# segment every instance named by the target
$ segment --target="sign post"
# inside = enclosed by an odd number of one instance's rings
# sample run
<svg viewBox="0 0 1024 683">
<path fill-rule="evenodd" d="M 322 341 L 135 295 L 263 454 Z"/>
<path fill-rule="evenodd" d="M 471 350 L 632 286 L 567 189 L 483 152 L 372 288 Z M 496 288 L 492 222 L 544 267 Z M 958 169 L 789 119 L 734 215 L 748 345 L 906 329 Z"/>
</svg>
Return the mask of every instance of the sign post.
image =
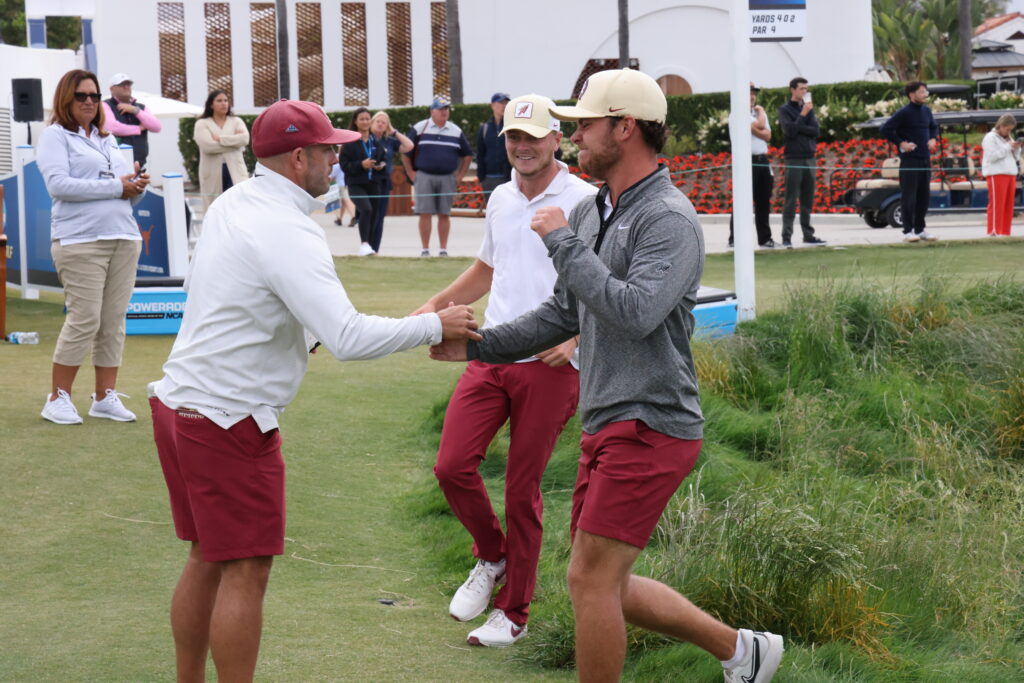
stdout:
<svg viewBox="0 0 1024 683">
<path fill-rule="evenodd" d="M 751 125 L 749 99 L 751 42 L 783 42 L 800 41 L 806 32 L 806 0 L 732 0 L 731 12 L 734 66 L 731 92 L 729 125 L 732 155 L 734 260 L 735 289 L 737 297 L 737 323 L 756 318 L 753 216 L 751 210 L 752 202 Z"/>
</svg>

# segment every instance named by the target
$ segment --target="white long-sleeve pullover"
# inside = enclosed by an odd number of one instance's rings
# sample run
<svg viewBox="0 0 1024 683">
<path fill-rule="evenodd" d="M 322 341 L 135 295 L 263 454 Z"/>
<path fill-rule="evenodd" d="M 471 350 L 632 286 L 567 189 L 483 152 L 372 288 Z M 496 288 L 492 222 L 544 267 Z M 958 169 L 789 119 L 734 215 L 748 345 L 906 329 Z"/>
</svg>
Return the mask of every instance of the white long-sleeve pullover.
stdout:
<svg viewBox="0 0 1024 683">
<path fill-rule="evenodd" d="M 103 239 L 120 239 L 141 240 L 138 226 L 132 214 L 131 205 L 141 200 L 142 194 L 131 200 L 121 199 L 123 187 L 120 177 L 129 174 L 131 170 L 118 148 L 113 134 L 101 137 L 94 126 L 88 136 L 82 127 L 74 133 L 55 123 L 45 128 L 40 137 L 36 160 L 52 202 L 51 225 L 51 239 L 60 240 L 63 245 L 88 242 Z"/>
<path fill-rule="evenodd" d="M 983 152 L 982 161 L 982 174 L 987 177 L 993 175 L 1018 175 L 1018 162 L 1021 152 L 1012 148 L 1012 140 L 1002 137 L 993 129 L 984 136 L 982 143 Z"/>
<path fill-rule="evenodd" d="M 277 427 L 279 415 L 295 396 L 307 366 L 309 348 L 306 331 L 340 360 L 372 359 L 441 339 L 441 321 L 435 313 L 396 319 L 361 314 L 353 307 L 338 277 L 323 230 L 308 214 L 324 205 L 291 181 L 258 163 L 252 180 L 235 186 L 215 200 L 204 218 L 204 232 L 195 252 L 185 284 L 188 294 L 182 325 L 155 391 L 158 398 L 171 409 L 186 407 L 199 411 L 225 429 L 251 415 L 264 432 Z"/>
</svg>

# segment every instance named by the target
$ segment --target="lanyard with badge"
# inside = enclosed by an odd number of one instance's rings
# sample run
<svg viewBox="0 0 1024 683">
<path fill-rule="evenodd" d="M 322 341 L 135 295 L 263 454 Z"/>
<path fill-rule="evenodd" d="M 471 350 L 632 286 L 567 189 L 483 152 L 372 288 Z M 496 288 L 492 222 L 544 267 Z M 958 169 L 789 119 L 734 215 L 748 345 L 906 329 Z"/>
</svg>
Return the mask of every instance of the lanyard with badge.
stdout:
<svg viewBox="0 0 1024 683">
<path fill-rule="evenodd" d="M 376 161 L 374 158 L 375 146 L 372 134 L 369 139 L 362 141 L 363 146 L 366 154 L 366 158 Z M 373 179 L 373 168 L 367 170 L 367 179 Z"/>
<path fill-rule="evenodd" d="M 112 179 L 116 177 L 112 170 L 112 162 L 108 146 L 101 143 L 97 146 L 90 137 L 84 137 L 89 145 L 98 150 L 107 162 L 107 170 L 100 170 L 98 174 L 99 179 Z"/>
</svg>

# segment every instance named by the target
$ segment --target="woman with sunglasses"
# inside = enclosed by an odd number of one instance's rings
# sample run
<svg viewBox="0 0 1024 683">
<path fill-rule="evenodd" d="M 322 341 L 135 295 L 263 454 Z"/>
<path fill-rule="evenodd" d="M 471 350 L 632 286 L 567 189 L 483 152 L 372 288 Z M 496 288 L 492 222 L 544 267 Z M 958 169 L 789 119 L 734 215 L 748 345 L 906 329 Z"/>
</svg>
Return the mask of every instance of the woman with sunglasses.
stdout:
<svg viewBox="0 0 1024 683">
<path fill-rule="evenodd" d="M 125 316 L 134 285 L 142 238 L 131 207 L 141 199 L 150 178 L 140 172 L 137 162 L 132 170 L 118 149 L 114 136 L 105 131 L 98 80 L 92 72 L 74 69 L 63 75 L 55 91 L 50 122 L 39 139 L 37 163 L 52 201 L 51 254 L 65 293 L 66 316 L 53 357 L 51 390 L 41 416 L 56 424 L 78 424 L 83 423 L 71 399 L 72 386 L 80 367 L 91 350 L 95 374 L 95 388 L 89 416 L 123 422 L 135 421 L 135 415 L 123 405 L 115 387 L 125 339 Z"/>
</svg>

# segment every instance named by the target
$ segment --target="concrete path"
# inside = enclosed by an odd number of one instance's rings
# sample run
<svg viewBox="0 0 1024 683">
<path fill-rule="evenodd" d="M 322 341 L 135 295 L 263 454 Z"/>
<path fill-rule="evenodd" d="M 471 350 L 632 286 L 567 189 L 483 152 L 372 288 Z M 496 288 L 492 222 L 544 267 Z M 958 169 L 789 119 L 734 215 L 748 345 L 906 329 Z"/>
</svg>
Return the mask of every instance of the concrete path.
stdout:
<svg viewBox="0 0 1024 683">
<path fill-rule="evenodd" d="M 804 247 L 799 229 L 795 235 L 794 248 L 832 248 L 859 245 L 899 244 L 903 238 L 901 230 L 891 228 L 873 229 L 868 227 L 859 216 L 846 214 L 820 214 L 813 217 L 817 235 L 828 242 L 827 247 Z M 380 255 L 395 257 L 418 257 L 421 251 L 416 216 L 402 216 L 386 218 Z M 935 215 L 928 218 L 928 231 L 936 235 L 942 240 L 972 240 L 985 238 L 985 213 L 961 215 Z M 450 256 L 475 256 L 482 240 L 485 220 L 481 218 L 451 217 L 452 226 L 448 249 Z M 332 220 L 336 214 L 328 216 L 318 212 L 312 216 L 325 228 L 332 253 L 337 256 L 353 256 L 357 254 L 359 240 L 357 228 L 337 227 Z M 705 234 L 707 253 L 723 253 L 729 251 L 727 247 L 729 217 L 720 215 L 700 216 Z M 771 221 L 773 238 L 781 245 L 781 216 L 773 215 Z M 431 239 L 431 252 L 436 258 L 438 246 L 435 224 Z"/>
</svg>

